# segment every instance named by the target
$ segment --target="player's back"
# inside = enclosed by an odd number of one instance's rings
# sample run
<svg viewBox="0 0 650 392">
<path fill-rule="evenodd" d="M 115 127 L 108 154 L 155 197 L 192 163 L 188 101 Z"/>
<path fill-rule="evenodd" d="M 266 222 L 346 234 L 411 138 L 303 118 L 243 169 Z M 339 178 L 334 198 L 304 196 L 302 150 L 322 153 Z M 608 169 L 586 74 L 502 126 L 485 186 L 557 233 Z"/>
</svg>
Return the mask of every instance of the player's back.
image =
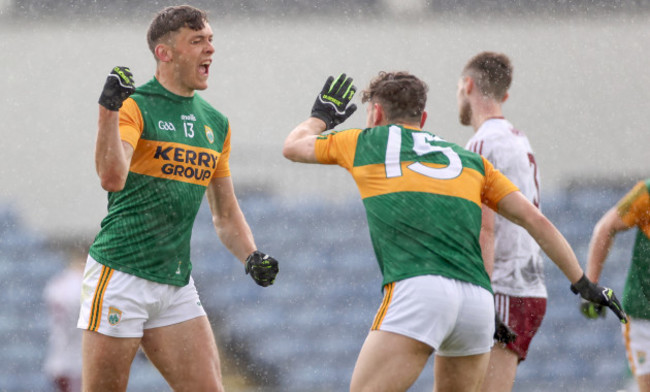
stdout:
<svg viewBox="0 0 650 392">
<path fill-rule="evenodd" d="M 546 297 L 546 291 L 544 283 L 543 262 L 539 246 L 525 230 L 497 214 L 495 218 L 495 261 L 492 282 L 495 291 L 510 295 L 523 296 Z M 467 148 L 481 154 L 514 183 L 529 201 L 539 208 L 539 173 L 534 154 L 528 139 L 524 133 L 518 130 L 507 120 L 499 118 L 485 121 L 467 144 Z"/>
<path fill-rule="evenodd" d="M 482 125 L 468 142 L 466 148 L 483 156 L 487 159 L 500 171 L 507 176 L 532 203 L 539 207 L 539 173 L 532 148 L 528 139 L 523 132 L 513 127 L 511 123 L 504 119 L 490 119 Z"/>
<path fill-rule="evenodd" d="M 481 203 L 487 174 L 484 160 L 478 155 L 420 129 L 393 125 L 360 130 L 356 143 L 353 163 L 349 169 L 359 187 L 366 209 L 373 244 L 386 282 L 398 280 L 424 273 L 437 274 L 489 287 L 483 267 L 478 240 L 481 222 Z"/>
</svg>

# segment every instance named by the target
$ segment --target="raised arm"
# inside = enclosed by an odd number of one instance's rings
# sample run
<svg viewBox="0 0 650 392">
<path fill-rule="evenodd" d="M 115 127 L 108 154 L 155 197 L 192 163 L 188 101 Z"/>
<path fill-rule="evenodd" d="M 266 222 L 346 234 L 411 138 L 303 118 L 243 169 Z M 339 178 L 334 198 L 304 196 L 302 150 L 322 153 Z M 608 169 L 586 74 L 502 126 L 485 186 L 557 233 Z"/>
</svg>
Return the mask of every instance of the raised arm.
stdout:
<svg viewBox="0 0 650 392">
<path fill-rule="evenodd" d="M 594 228 L 588 251 L 586 271 L 586 276 L 592 281 L 598 283 L 601 272 L 615 237 L 617 233 L 629 229 L 618 214 L 617 207 L 612 208 L 599 220 Z"/>
<path fill-rule="evenodd" d="M 310 117 L 294 128 L 287 137 L 284 143 L 283 151 L 283 155 L 288 159 L 295 162 L 308 163 L 317 163 L 314 147 L 316 139 L 326 128 L 325 122 L 315 117 Z"/>
<path fill-rule="evenodd" d="M 118 66 L 113 68 L 111 72 L 107 77 L 103 90 L 98 101 L 99 105 L 98 130 L 95 151 L 95 158 L 96 170 L 100 179 L 102 188 L 110 192 L 116 192 L 122 190 L 125 184 L 128 173 L 133 152 L 133 146 L 121 140 L 119 130 L 119 110 L 124 102 L 135 90 L 133 76 L 128 68 Z"/>
<path fill-rule="evenodd" d="M 356 91 L 356 87 L 352 83 L 353 79 L 346 77 L 346 74 L 342 74 L 337 78 L 330 76 L 327 80 L 313 105 L 310 117 L 292 130 L 284 142 L 283 155 L 290 160 L 303 163 L 318 163 L 314 150 L 315 141 L 318 135 L 327 130 L 333 128 L 344 121 L 355 112 L 358 107 L 354 104 L 349 104 Z"/>
<path fill-rule="evenodd" d="M 95 160 L 96 170 L 101 182 L 102 188 L 110 192 L 114 192 L 121 191 L 125 184 L 128 173 L 133 152 L 132 146 L 128 143 L 121 140 L 119 130 L 119 112 L 108 110 L 100 105 L 99 110 L 98 129 L 95 150 Z"/>
</svg>

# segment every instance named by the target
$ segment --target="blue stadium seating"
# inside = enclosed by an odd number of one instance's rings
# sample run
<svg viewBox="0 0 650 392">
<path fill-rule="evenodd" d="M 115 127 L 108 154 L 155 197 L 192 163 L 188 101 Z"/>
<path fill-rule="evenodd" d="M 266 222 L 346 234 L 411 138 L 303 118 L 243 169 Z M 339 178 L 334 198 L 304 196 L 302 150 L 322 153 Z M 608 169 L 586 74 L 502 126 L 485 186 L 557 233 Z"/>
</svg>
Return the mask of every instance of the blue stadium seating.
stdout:
<svg viewBox="0 0 650 392">
<path fill-rule="evenodd" d="M 205 307 L 214 324 L 223 354 L 242 359 L 252 376 L 266 384 L 254 390 L 267 391 L 338 391 L 347 389 L 357 355 L 381 300 L 380 277 L 371 246 L 362 204 L 358 199 L 334 202 L 323 200 L 292 203 L 264 194 L 246 194 L 240 201 L 260 249 L 280 259 L 280 273 L 274 286 L 262 289 L 244 274 L 243 267 L 220 243 L 214 231 L 207 205 L 202 205 L 193 234 L 194 277 Z M 549 297 L 546 317 L 525 362 L 520 365 L 514 391 L 581 390 L 620 390 L 629 377 L 618 323 L 610 313 L 605 320 L 592 321 L 584 319 L 578 312 L 579 299 L 569 291 L 567 281 L 558 269 L 547 259 L 546 274 Z M 0 391 L 47 391 L 47 381 L 41 371 L 47 335 L 41 293 L 47 279 L 64 266 L 63 257 L 46 246 L 47 238 L 23 226 L 11 207 L 0 207 L 0 282 L 3 313 L 0 319 Z M 584 264 L 589 239 L 597 219 L 625 193 L 622 187 L 596 186 L 579 186 L 543 196 L 543 211 L 565 235 Z M 618 235 L 600 281 L 621 293 L 633 241 L 632 231 Z M 129 391 L 168 390 L 162 378 L 143 356 L 139 355 L 134 362 Z M 430 391 L 434 379 L 431 360 L 411 391 Z"/>
</svg>

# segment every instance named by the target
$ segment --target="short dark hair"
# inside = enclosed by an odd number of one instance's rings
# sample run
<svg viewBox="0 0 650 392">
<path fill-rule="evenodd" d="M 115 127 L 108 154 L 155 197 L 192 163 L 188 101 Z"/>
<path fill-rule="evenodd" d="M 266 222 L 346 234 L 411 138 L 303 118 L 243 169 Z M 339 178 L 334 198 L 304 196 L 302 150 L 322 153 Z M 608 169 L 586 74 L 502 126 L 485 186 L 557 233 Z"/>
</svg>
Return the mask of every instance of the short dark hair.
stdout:
<svg viewBox="0 0 650 392">
<path fill-rule="evenodd" d="M 463 76 L 471 76 L 483 95 L 498 100 L 502 100 L 510 87 L 512 81 L 513 67 L 509 58 L 505 54 L 493 52 L 482 52 L 471 58 L 463 70 Z"/>
<path fill-rule="evenodd" d="M 402 121 L 406 121 L 411 122 L 415 121 L 419 122 L 426 106 L 428 87 L 424 82 L 407 72 L 387 72 L 381 71 L 376 77 L 372 79 L 368 87 L 362 93 L 362 103 L 373 101 L 382 104 L 389 122 Z"/>
<path fill-rule="evenodd" d="M 206 12 L 188 5 L 183 5 L 179 6 L 174 6 L 166 7 L 155 15 L 147 31 L 147 40 L 150 50 L 155 54 L 155 47 L 169 34 L 177 31 L 183 27 L 186 27 L 196 31 L 203 29 L 208 20 Z"/>
</svg>

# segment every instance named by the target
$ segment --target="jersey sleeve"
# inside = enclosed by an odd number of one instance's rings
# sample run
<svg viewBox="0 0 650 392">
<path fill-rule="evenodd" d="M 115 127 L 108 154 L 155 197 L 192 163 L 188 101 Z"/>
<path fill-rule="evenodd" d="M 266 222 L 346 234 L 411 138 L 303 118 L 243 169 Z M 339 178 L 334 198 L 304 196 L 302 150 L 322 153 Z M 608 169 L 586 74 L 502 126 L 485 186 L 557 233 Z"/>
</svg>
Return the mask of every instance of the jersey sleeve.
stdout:
<svg viewBox="0 0 650 392">
<path fill-rule="evenodd" d="M 131 98 L 126 99 L 123 104 L 123 105 L 119 112 L 119 128 L 121 140 L 122 140 L 128 143 L 135 149 L 144 129 L 144 123 L 141 112 L 136 102 Z"/>
<path fill-rule="evenodd" d="M 358 137 L 362 130 L 360 129 L 349 129 L 341 131 L 335 131 L 331 133 L 319 136 L 316 140 L 315 145 L 315 155 L 319 163 L 324 164 L 337 164 L 349 170 L 353 167 Z"/>
<path fill-rule="evenodd" d="M 230 123 L 228 122 L 227 134 L 226 135 L 223 146 L 222 151 L 219 157 L 216 168 L 213 174 L 213 178 L 222 177 L 227 177 L 231 175 L 229 167 L 229 160 L 231 148 L 230 140 L 231 134 Z"/>
<path fill-rule="evenodd" d="M 482 202 L 492 209 L 496 211 L 498 202 L 507 195 L 511 193 L 519 190 L 510 180 L 493 166 L 485 157 L 481 157 L 483 161 L 485 170 L 485 180 L 482 195 Z"/>
<path fill-rule="evenodd" d="M 641 181 L 634 186 L 619 202 L 617 205 L 617 210 L 619 215 L 625 224 L 629 227 L 637 226 L 642 227 L 650 225 L 650 195 L 648 191 L 648 187 L 646 181 Z"/>
</svg>

